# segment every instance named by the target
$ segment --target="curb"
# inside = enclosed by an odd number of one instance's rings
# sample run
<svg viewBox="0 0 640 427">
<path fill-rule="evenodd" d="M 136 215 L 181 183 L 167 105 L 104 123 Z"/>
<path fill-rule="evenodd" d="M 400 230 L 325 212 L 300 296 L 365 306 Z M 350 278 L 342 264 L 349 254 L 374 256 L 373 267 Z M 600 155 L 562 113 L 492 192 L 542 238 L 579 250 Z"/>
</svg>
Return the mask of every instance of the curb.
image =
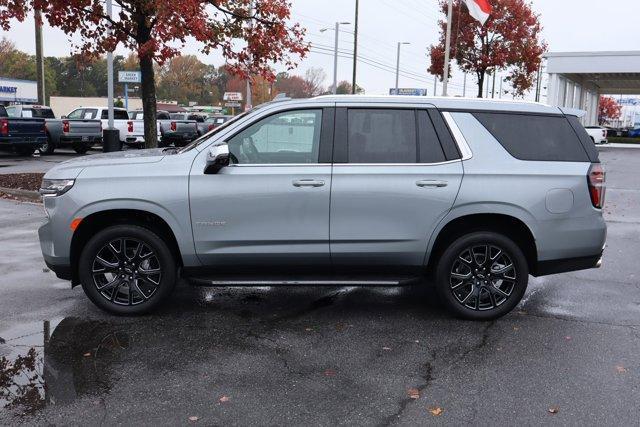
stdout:
<svg viewBox="0 0 640 427">
<path fill-rule="evenodd" d="M 33 191 L 21 189 L 2 187 L 0 187 L 0 192 L 8 194 L 13 196 L 22 197 L 32 200 L 32 201 L 41 202 L 41 196 L 38 191 Z"/>
</svg>

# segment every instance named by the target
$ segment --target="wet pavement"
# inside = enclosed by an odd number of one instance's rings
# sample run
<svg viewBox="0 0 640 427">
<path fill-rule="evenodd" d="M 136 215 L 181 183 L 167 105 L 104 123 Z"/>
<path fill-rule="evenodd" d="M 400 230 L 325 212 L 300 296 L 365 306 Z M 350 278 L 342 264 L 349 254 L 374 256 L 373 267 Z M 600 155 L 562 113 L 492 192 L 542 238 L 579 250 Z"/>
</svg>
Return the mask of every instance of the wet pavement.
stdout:
<svg viewBox="0 0 640 427">
<path fill-rule="evenodd" d="M 521 305 L 511 314 L 497 321 L 476 323 L 456 320 L 440 309 L 428 287 L 394 288 L 192 288 L 182 283 L 169 303 L 153 315 L 136 318 L 107 316 L 89 303 L 79 288 L 72 290 L 44 267 L 35 231 L 43 214 L 41 206 L 0 200 L 0 355 L 14 362 L 19 355 L 27 357 L 0 374 L 0 396 L 4 380 L 18 383 L 13 395 L 0 397 L 0 404 L 14 403 L 15 408 L 0 409 L 0 424 L 72 425 L 81 424 L 323 425 L 508 424 L 637 425 L 640 414 L 640 241 L 640 151 L 604 148 L 601 155 L 608 171 L 607 216 L 610 235 L 602 269 L 533 279 Z"/>
</svg>

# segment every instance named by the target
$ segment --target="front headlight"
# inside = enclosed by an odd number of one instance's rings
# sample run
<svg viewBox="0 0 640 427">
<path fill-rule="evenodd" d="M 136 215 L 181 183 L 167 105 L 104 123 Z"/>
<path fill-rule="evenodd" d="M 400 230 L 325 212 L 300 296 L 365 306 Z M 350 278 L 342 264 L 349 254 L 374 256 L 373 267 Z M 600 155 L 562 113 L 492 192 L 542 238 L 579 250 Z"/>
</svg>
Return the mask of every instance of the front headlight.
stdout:
<svg viewBox="0 0 640 427">
<path fill-rule="evenodd" d="M 54 197 L 59 196 L 67 192 L 73 187 L 75 180 L 71 179 L 43 179 L 41 187 L 39 191 L 43 197 Z"/>
</svg>

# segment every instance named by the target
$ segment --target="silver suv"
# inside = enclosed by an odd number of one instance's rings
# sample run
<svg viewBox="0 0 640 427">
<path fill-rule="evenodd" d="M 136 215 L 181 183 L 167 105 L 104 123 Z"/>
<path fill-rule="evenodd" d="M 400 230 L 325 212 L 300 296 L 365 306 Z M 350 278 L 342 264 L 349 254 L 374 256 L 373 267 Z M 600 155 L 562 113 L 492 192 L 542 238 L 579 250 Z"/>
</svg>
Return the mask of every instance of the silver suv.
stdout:
<svg viewBox="0 0 640 427">
<path fill-rule="evenodd" d="M 525 292 L 529 277 L 598 267 L 607 235 L 602 213 L 606 178 L 592 142 L 577 118 L 578 112 L 529 103 L 437 98 L 335 96 L 269 103 L 235 118 L 181 149 L 169 148 L 88 156 L 63 163 L 46 173 L 41 190 L 48 221 L 38 230 L 45 262 L 58 276 L 81 286 L 97 306 L 117 314 L 137 314 L 149 311 L 169 297 L 179 276 L 204 286 L 297 285 L 333 285 L 392 286 L 412 283 L 429 274 L 444 304 L 457 316 L 479 320 L 500 317 L 516 307 Z"/>
</svg>

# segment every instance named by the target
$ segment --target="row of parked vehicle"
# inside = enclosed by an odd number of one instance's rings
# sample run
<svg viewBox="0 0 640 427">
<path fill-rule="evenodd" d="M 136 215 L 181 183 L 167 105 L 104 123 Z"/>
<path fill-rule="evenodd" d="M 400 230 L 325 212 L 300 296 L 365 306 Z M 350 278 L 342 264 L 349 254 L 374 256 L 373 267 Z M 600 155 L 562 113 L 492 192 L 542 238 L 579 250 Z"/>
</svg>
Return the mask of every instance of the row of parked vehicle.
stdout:
<svg viewBox="0 0 640 427">
<path fill-rule="evenodd" d="M 76 108 L 67 115 L 57 119 L 51 107 L 36 105 L 12 105 L 7 107 L 0 106 L 0 150 L 13 152 L 19 155 L 28 156 L 38 150 L 43 154 L 52 154 L 57 148 L 70 147 L 81 155 L 102 142 L 102 130 L 108 126 L 108 109 L 103 107 L 84 107 Z M 229 120 L 230 116 L 221 115 L 209 117 L 202 114 L 186 113 L 170 113 L 166 111 L 157 111 L 158 140 L 161 146 L 183 146 Z M 122 145 L 140 148 L 144 147 L 144 126 L 142 110 L 129 112 L 122 108 L 114 108 L 114 128 L 119 131 L 119 138 Z"/>
</svg>

